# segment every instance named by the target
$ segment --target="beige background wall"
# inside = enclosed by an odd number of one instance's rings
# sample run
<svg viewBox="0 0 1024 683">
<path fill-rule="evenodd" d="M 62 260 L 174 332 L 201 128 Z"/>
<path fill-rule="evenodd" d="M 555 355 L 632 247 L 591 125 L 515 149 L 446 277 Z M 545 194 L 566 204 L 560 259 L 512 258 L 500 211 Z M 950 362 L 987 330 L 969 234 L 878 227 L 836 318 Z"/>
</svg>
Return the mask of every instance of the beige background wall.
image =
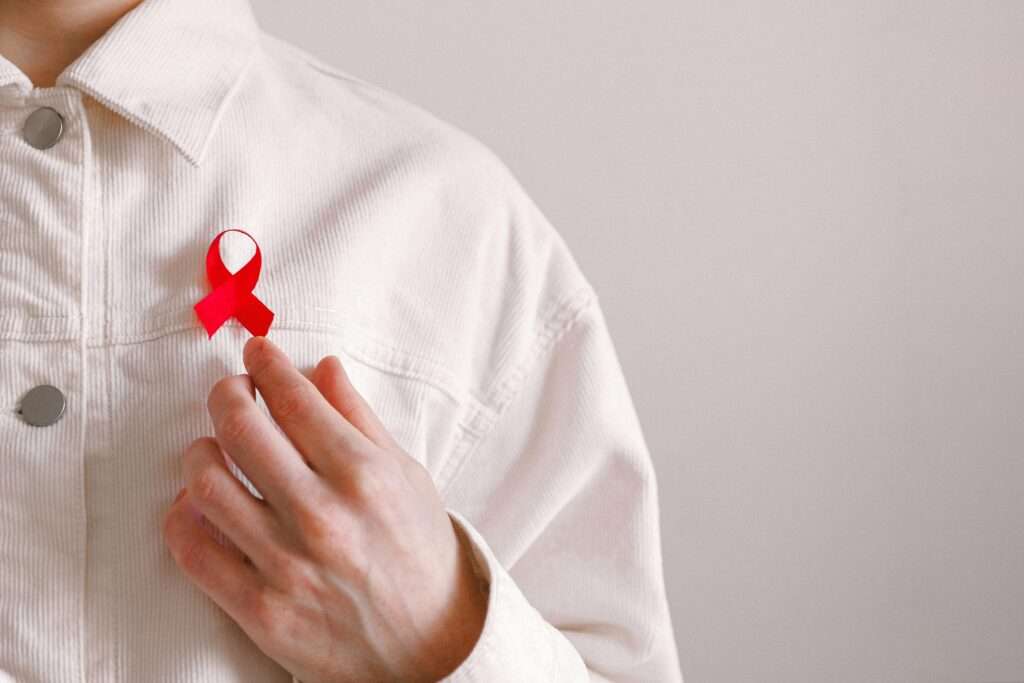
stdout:
<svg viewBox="0 0 1024 683">
<path fill-rule="evenodd" d="M 597 0 L 253 2 L 263 26 L 360 78 L 379 83 L 476 135 L 503 158 L 567 240 L 600 293 L 659 474 L 667 578 L 686 682 L 1024 681 L 1024 31 L 1024 2 L 614 2 Z"/>
</svg>

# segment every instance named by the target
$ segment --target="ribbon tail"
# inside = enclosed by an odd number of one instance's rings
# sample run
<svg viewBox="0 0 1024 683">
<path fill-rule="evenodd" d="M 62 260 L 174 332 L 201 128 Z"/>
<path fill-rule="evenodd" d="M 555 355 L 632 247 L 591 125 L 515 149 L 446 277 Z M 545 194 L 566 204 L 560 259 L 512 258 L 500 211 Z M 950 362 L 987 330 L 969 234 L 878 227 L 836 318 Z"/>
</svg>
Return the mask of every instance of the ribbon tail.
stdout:
<svg viewBox="0 0 1024 683">
<path fill-rule="evenodd" d="M 275 314 L 268 308 L 255 295 L 250 294 L 237 302 L 235 317 L 255 336 L 265 336 L 269 329 Z"/>
<path fill-rule="evenodd" d="M 235 307 L 234 287 L 226 283 L 213 291 L 197 303 L 194 308 L 200 320 L 210 337 L 233 315 Z"/>
</svg>

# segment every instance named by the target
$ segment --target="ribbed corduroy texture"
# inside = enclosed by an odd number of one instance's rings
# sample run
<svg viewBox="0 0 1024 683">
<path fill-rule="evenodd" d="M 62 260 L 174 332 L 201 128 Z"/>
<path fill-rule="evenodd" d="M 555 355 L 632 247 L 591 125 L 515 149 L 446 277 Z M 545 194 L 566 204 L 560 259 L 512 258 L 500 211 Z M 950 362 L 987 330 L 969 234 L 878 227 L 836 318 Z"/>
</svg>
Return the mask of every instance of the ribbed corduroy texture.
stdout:
<svg viewBox="0 0 1024 683">
<path fill-rule="evenodd" d="M 257 29 L 246 0 L 144 0 L 62 74 L 55 88 L 36 89 L 14 65 L 0 57 L 0 395 L 7 407 L 0 431 L 0 670 L 17 681 L 288 682 L 292 676 L 255 647 L 241 629 L 179 571 L 162 540 L 159 524 L 182 480 L 181 454 L 192 439 L 213 433 L 205 405 L 209 389 L 222 375 L 243 372 L 240 351 L 249 334 L 233 320 L 208 340 L 191 307 L 208 292 L 203 259 L 210 240 L 223 228 L 242 227 L 258 239 L 265 263 L 256 293 L 277 315 L 269 334 L 305 370 L 331 352 L 340 356 L 352 378 L 399 442 L 430 470 L 455 519 L 466 527 L 493 585 L 484 637 L 453 681 L 680 680 L 662 582 L 654 474 L 596 296 L 558 234 L 501 162 L 479 141 L 375 85 L 356 79 Z M 22 394 L 39 383 L 54 383 L 67 395 L 67 413 L 55 426 L 31 428 L 14 411 Z M 45 104 L 64 116 L 66 133 L 51 150 L 32 149 L 19 134 L 27 114 Z"/>
</svg>

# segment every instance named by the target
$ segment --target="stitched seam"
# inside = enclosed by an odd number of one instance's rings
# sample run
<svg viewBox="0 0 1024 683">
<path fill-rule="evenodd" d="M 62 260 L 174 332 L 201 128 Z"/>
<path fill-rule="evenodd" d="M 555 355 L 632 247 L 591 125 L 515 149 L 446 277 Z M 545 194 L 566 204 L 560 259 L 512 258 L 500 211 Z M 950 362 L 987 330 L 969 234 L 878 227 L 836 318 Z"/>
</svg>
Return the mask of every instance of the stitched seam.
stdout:
<svg viewBox="0 0 1024 683">
<path fill-rule="evenodd" d="M 351 356 L 366 360 L 367 364 L 374 365 L 401 375 L 422 380 L 431 384 L 460 403 L 467 398 L 467 392 L 460 389 L 449 373 L 438 371 L 439 366 L 431 367 L 432 373 L 411 365 L 420 365 L 421 361 L 391 346 L 382 344 L 371 338 L 349 336 L 340 327 L 297 321 L 283 322 L 275 320 L 273 329 L 297 331 L 309 331 L 333 336 L 346 343 L 345 349 Z M 92 340 L 92 345 L 101 346 L 107 344 L 115 346 L 127 345 L 152 341 L 175 334 L 202 331 L 202 328 L 191 322 L 183 322 L 150 332 L 117 337 L 109 340 Z M 228 321 L 224 326 L 242 328 L 240 324 L 234 321 Z M 394 357 L 404 359 L 409 362 L 403 365 L 393 362 Z"/>
<path fill-rule="evenodd" d="M 235 80 L 223 97 L 213 119 L 210 123 L 206 136 L 196 153 L 195 164 L 198 168 L 203 160 L 220 123 L 230 102 L 241 88 L 243 82 L 255 62 L 260 51 L 258 41 L 254 41 L 250 48 L 250 52 L 245 63 L 237 75 Z"/>
<path fill-rule="evenodd" d="M 397 363 L 392 359 L 411 360 L 407 355 L 390 347 L 381 348 L 372 340 L 352 339 L 336 328 L 321 329 L 315 326 L 294 323 L 281 325 L 275 320 L 274 329 L 297 331 L 308 331 L 333 337 L 342 342 L 341 350 L 356 361 L 382 372 L 430 386 L 446 396 L 457 405 L 466 405 L 470 414 L 486 409 L 467 391 L 450 380 L 443 380 L 434 374 L 423 372 L 407 363 Z M 107 348 L 151 342 L 176 334 L 205 332 L 199 327 L 191 323 L 184 323 L 153 334 L 139 335 L 108 341 L 92 339 L 89 346 Z M 224 326 L 241 327 L 236 321 L 228 321 Z"/>
<path fill-rule="evenodd" d="M 284 48 L 303 63 L 319 72 L 336 79 L 366 86 L 386 94 L 385 90 L 378 84 L 364 80 L 330 65 L 322 61 L 314 55 L 292 43 L 272 34 L 264 33 L 264 37 L 269 39 L 277 45 Z"/>
<path fill-rule="evenodd" d="M 27 320 L 47 320 L 51 319 L 68 320 L 79 320 L 82 316 L 77 314 L 63 315 L 20 316 L 0 314 L 0 323 L 7 321 L 17 322 Z"/>
<path fill-rule="evenodd" d="M 59 336 L 54 336 L 53 332 L 25 333 L 15 333 L 0 335 L 0 341 L 25 342 L 65 342 L 78 340 L 79 336 L 73 330 Z"/>
<path fill-rule="evenodd" d="M 548 315 L 534 343 L 534 347 L 530 354 L 508 372 L 486 396 L 484 403 L 492 406 L 495 413 L 500 413 L 518 390 L 536 357 L 542 354 L 553 344 L 557 337 L 561 336 L 597 295 L 590 286 L 584 286 L 555 306 Z"/>
<path fill-rule="evenodd" d="M 555 345 L 598 300 L 595 290 L 586 284 L 555 306 L 544 322 L 534 341 L 531 351 L 497 380 L 492 391 L 487 393 L 491 398 L 490 404 L 483 404 L 483 411 L 478 411 L 473 416 L 484 423 L 471 431 L 464 429 L 462 436 L 440 468 L 437 483 L 438 491 L 444 496 L 478 446 L 495 427 L 501 417 L 525 384 L 526 377 L 535 367 L 538 360 Z"/>
<path fill-rule="evenodd" d="M 458 384 L 454 374 L 443 365 L 429 357 L 396 346 L 358 325 L 348 322 L 341 324 L 330 322 L 307 320 L 297 315 L 292 318 L 275 317 L 273 329 L 306 330 L 339 333 L 346 336 L 350 333 L 360 339 L 363 344 L 370 345 L 415 362 L 430 369 L 424 371 L 424 376 L 437 378 L 438 382 L 446 382 L 450 387 Z M 146 340 L 194 326 L 192 321 L 181 320 L 181 316 L 186 313 L 191 317 L 192 306 L 154 313 L 151 317 L 156 320 L 171 318 L 178 318 L 177 322 L 157 326 L 149 330 L 119 337 L 108 335 L 106 339 L 115 344 Z M 316 310 L 332 313 L 337 313 L 332 309 L 317 308 Z M 237 321 L 227 321 L 226 325 L 238 326 Z"/>
<path fill-rule="evenodd" d="M 82 197 L 80 284 L 80 298 L 81 314 L 79 318 L 80 340 L 79 344 L 81 368 L 79 375 L 82 385 L 80 393 L 84 411 L 81 420 L 79 452 L 81 479 L 81 554 L 82 590 L 79 602 L 79 637 L 78 641 L 80 679 L 83 683 L 87 680 L 86 669 L 86 603 L 88 592 L 88 516 L 86 450 L 90 397 L 89 386 L 90 375 L 87 338 L 88 324 L 88 265 L 90 232 L 95 222 L 91 213 L 95 208 L 91 200 L 90 193 L 93 188 L 92 142 L 84 103 L 79 95 L 77 103 L 82 139 L 82 173 L 81 186 Z"/>
</svg>

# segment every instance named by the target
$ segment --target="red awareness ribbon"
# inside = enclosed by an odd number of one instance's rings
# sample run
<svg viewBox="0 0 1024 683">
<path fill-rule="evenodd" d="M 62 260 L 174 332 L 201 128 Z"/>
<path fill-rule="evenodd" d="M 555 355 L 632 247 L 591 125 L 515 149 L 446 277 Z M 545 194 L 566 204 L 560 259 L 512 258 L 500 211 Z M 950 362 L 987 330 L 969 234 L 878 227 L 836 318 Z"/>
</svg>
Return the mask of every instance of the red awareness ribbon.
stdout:
<svg viewBox="0 0 1024 683">
<path fill-rule="evenodd" d="M 232 228 L 221 231 L 211 242 L 206 257 L 207 276 L 213 290 L 193 307 L 210 337 L 231 317 L 237 318 L 241 324 L 255 336 L 265 336 L 275 315 L 252 292 L 259 278 L 262 262 L 260 249 L 255 239 L 244 230 Z M 256 247 L 253 257 L 234 274 L 229 271 L 222 261 L 219 248 L 220 239 L 228 232 L 238 232 L 248 236 Z"/>
</svg>

